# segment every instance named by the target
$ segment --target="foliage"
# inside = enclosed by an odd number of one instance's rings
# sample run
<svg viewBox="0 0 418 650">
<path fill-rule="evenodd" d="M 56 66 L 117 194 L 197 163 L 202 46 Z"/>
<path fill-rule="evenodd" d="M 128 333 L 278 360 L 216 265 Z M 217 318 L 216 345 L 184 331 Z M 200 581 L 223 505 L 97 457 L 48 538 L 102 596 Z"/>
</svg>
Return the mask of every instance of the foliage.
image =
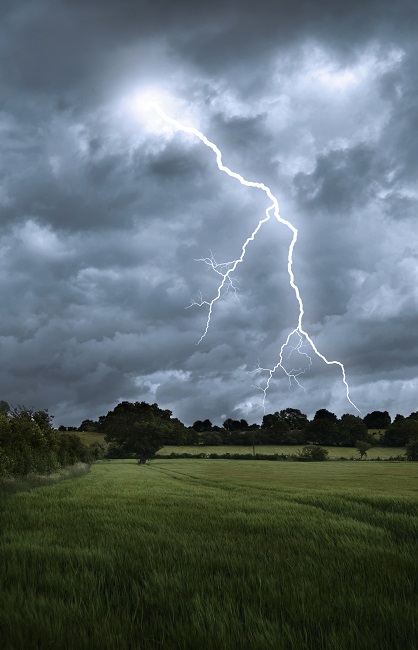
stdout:
<svg viewBox="0 0 418 650">
<path fill-rule="evenodd" d="M 355 446 L 357 449 L 360 455 L 361 460 L 362 459 L 367 455 L 367 453 L 372 446 L 371 444 L 363 440 L 360 440 L 356 441 Z"/>
<path fill-rule="evenodd" d="M 371 439 L 369 435 L 367 426 L 360 417 L 349 414 L 343 414 L 338 424 L 338 444 L 344 446 L 357 446 L 357 441 L 369 442 L 371 447 Z"/>
<path fill-rule="evenodd" d="M 7 415 L 3 412 L 0 413 L 0 474 L 7 475 L 25 476 L 32 473 L 43 474 L 48 474 L 64 466 L 87 460 L 88 453 L 86 448 L 77 435 L 55 431 L 52 426 L 52 418 L 47 411 L 33 411 L 24 407 L 21 407 L 10 411 Z"/>
<path fill-rule="evenodd" d="M 385 429 L 391 425 L 391 419 L 388 411 L 374 411 L 364 416 L 363 420 L 366 425 L 368 429 Z"/>
<path fill-rule="evenodd" d="M 270 454 L 256 453 L 255 455 L 251 453 L 236 453 L 232 452 L 220 453 L 215 452 L 205 453 L 195 453 L 195 454 L 184 452 L 172 452 L 169 454 L 158 454 L 158 458 L 185 459 L 185 458 L 194 459 L 212 459 L 235 460 L 267 460 L 271 461 L 284 460 L 291 460 L 296 458 L 292 455 L 280 454 Z"/>
<path fill-rule="evenodd" d="M 102 442 L 95 441 L 90 444 L 88 448 L 88 456 L 90 461 L 95 461 L 100 460 L 104 458 L 106 454 L 106 447 Z"/>
<path fill-rule="evenodd" d="M 306 426 L 308 422 L 307 416 L 298 409 L 292 408 L 287 408 L 280 410 L 279 415 L 282 420 L 286 422 L 291 430 L 303 430 Z"/>
<path fill-rule="evenodd" d="M 328 451 L 322 447 L 315 445 L 306 445 L 301 450 L 298 455 L 298 460 L 305 461 L 324 461 L 328 459 Z"/>
<path fill-rule="evenodd" d="M 0 400 L 0 413 L 7 415 L 10 411 L 10 407 L 8 403 L 4 400 Z"/>
<path fill-rule="evenodd" d="M 222 445 L 223 441 L 221 436 L 218 432 L 210 431 L 205 431 L 199 435 L 199 442 L 204 445 L 211 445 L 215 446 Z"/>
<path fill-rule="evenodd" d="M 135 458 L 133 452 L 127 452 L 125 448 L 119 442 L 113 441 L 108 444 L 105 456 L 108 459 Z"/>
<path fill-rule="evenodd" d="M 418 436 L 411 438 L 407 444 L 405 450 L 406 457 L 408 461 L 418 461 Z"/>
<path fill-rule="evenodd" d="M 134 457 L 142 464 L 154 456 L 157 451 L 167 444 L 182 444 L 186 436 L 186 430 L 183 424 L 177 419 L 172 417 L 171 411 L 160 409 L 157 404 L 150 405 L 145 402 L 137 402 L 133 403 L 125 401 L 119 404 L 105 416 L 100 417 L 100 426 L 105 435 L 106 442 L 115 444 L 108 449 L 108 457 L 115 457 L 114 453 L 118 453 L 120 457 Z"/>
<path fill-rule="evenodd" d="M 337 444 L 339 439 L 339 430 L 336 421 L 330 417 L 320 417 L 313 420 L 314 421 L 309 422 L 305 430 L 306 440 L 311 443 L 330 445 Z"/>
<path fill-rule="evenodd" d="M 79 432 L 94 432 L 98 431 L 99 427 L 99 423 L 100 422 L 87 419 L 86 418 L 81 424 L 78 429 Z"/>
<path fill-rule="evenodd" d="M 314 421 L 319 420 L 329 420 L 334 423 L 336 423 L 338 418 L 335 414 L 331 412 L 326 409 L 320 409 L 315 413 L 314 420 Z"/>
<path fill-rule="evenodd" d="M 256 437 L 259 444 L 292 444 L 292 441 L 296 441 L 297 435 L 291 432 L 289 424 L 281 417 L 279 412 L 275 412 L 274 414 L 268 414 L 264 416 L 260 430 L 257 434 Z M 305 441 L 303 437 L 303 442 Z"/>
<path fill-rule="evenodd" d="M 212 429 L 212 424 L 209 419 L 207 419 L 203 421 L 199 420 L 195 421 L 193 425 L 192 426 L 193 430 L 199 433 L 209 431 L 213 430 Z"/>
<path fill-rule="evenodd" d="M 223 426 L 225 430 L 229 432 L 240 431 L 244 431 L 248 430 L 249 426 L 247 421 L 245 419 L 237 420 L 236 420 L 229 418 L 224 421 Z"/>
<path fill-rule="evenodd" d="M 418 420 L 414 419 L 406 418 L 405 419 L 394 422 L 391 426 L 387 428 L 380 441 L 383 446 L 405 446 L 410 439 L 418 435 Z"/>
</svg>

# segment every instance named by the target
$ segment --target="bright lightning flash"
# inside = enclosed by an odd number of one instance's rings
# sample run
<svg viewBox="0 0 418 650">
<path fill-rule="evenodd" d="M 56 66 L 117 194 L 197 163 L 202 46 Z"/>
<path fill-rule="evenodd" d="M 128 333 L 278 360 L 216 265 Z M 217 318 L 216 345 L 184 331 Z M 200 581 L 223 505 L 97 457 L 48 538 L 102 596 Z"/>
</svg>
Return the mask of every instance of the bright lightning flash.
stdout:
<svg viewBox="0 0 418 650">
<path fill-rule="evenodd" d="M 351 399 L 344 366 L 339 360 L 328 360 L 318 349 L 308 333 L 303 328 L 304 307 L 298 286 L 296 285 L 293 270 L 293 252 L 298 236 L 298 230 L 292 223 L 280 216 L 278 200 L 273 194 L 270 188 L 263 183 L 245 180 L 240 174 L 233 171 L 222 163 L 222 154 L 218 147 L 196 128 L 184 125 L 164 112 L 157 103 L 153 102 L 153 108 L 165 122 L 180 131 L 194 136 L 215 153 L 218 169 L 222 172 L 235 179 L 244 186 L 261 190 L 265 193 L 272 204 L 265 210 L 265 216 L 261 219 L 242 245 L 240 257 L 230 262 L 217 263 L 213 257 L 201 259 L 220 276 L 220 282 L 215 297 L 208 301 L 201 299 L 191 304 L 200 306 L 207 305 L 208 313 L 205 329 L 199 341 L 203 340 L 209 329 L 215 303 L 220 299 L 222 294 L 231 289 L 235 291 L 232 275 L 239 264 L 243 263 L 249 243 L 253 241 L 264 224 L 274 216 L 279 223 L 287 227 L 291 231 L 292 236 L 288 251 L 287 268 L 290 284 L 295 294 L 299 307 L 298 325 L 288 334 L 286 341 L 282 344 L 278 362 L 271 368 L 257 368 L 255 372 L 266 371 L 268 375 L 265 387 L 261 389 L 263 393 L 263 408 L 267 396 L 267 392 L 274 375 L 279 368 L 287 375 L 289 382 L 293 380 L 302 388 L 298 378 L 308 370 L 312 363 L 311 358 L 305 351 L 301 351 L 303 345 L 309 345 L 317 356 L 327 365 L 335 365 L 340 368 L 343 382 L 345 386 L 347 399 L 356 410 L 360 412 Z M 283 364 L 294 351 L 307 358 L 308 366 L 303 369 L 297 369 L 287 370 Z M 292 340 L 296 340 L 296 344 L 292 344 Z"/>
</svg>

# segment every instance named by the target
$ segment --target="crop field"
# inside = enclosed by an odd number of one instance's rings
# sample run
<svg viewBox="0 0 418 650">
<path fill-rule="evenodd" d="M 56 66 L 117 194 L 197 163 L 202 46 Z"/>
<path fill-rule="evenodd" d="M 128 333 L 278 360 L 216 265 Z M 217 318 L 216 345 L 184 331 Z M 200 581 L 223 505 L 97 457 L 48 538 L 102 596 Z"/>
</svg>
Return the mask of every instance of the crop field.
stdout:
<svg viewBox="0 0 418 650">
<path fill-rule="evenodd" d="M 52 485 L 0 497 L 0 646 L 6 650 L 57 648 L 74 649 L 285 650 L 415 650 L 418 646 L 418 535 L 418 465 L 411 462 L 351 462 L 299 463 L 215 460 L 155 460 L 145 467 L 128 460 L 96 463 L 88 474 Z"/>
<path fill-rule="evenodd" d="M 207 454 L 215 453 L 218 454 L 252 454 L 252 446 L 235 445 L 227 446 L 199 446 L 167 446 L 157 452 L 157 456 L 160 454 L 168 455 L 171 453 L 179 454 L 186 453 L 197 455 L 202 453 Z M 303 444 L 298 445 L 255 445 L 255 453 L 264 454 L 283 454 L 290 455 L 295 454 L 303 447 Z M 401 456 L 405 455 L 405 447 L 372 447 L 367 453 L 367 459 L 375 459 L 379 458 L 383 460 L 393 457 Z M 353 447 L 346 447 L 324 446 L 324 448 L 328 450 L 330 459 L 343 457 L 348 459 L 353 458 L 360 459 L 358 451 Z"/>
</svg>

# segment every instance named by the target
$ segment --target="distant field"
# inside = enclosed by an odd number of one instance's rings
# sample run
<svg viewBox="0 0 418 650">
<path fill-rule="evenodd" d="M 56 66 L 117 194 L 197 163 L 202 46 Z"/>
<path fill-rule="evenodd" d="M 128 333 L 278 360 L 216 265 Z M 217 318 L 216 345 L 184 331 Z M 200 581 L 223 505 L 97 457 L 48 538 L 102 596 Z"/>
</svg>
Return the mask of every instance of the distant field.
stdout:
<svg viewBox="0 0 418 650">
<path fill-rule="evenodd" d="M 376 440 L 378 440 L 382 437 L 386 430 L 387 429 L 368 429 L 368 433 L 374 436 Z"/>
<path fill-rule="evenodd" d="M 159 454 L 182 453 L 199 454 L 203 453 L 208 454 L 213 453 L 224 454 L 228 453 L 233 454 L 247 454 L 252 453 L 252 446 L 234 446 L 184 446 L 180 447 L 172 446 L 167 446 L 160 450 Z M 256 453 L 265 454 L 295 454 L 303 445 L 288 446 L 284 445 L 279 446 L 269 445 L 258 445 L 254 447 Z M 367 454 L 367 458 L 371 459 L 379 457 L 383 459 L 405 454 L 405 449 L 401 447 L 372 447 Z M 359 453 L 354 447 L 341 447 L 325 446 L 329 453 L 329 458 L 338 458 L 342 457 L 349 458 L 359 458 Z"/>
<path fill-rule="evenodd" d="M 298 463 L 173 460 L 158 459 L 143 467 L 129 460 L 104 462 L 93 465 L 89 474 L 51 486 L 6 496 L 0 500 L 0 647 L 13 650 L 52 648 L 122 650 L 415 650 L 418 646 L 418 539 L 417 463 L 383 463 Z"/>
<path fill-rule="evenodd" d="M 159 454 L 181 453 L 204 454 L 216 453 L 223 454 L 227 453 L 244 454 L 252 453 L 252 446 L 234 446 L 184 446 L 180 447 L 172 446 L 167 446 L 160 450 Z M 303 444 L 294 446 L 279 445 L 256 445 L 255 449 L 256 453 L 275 454 L 294 454 L 297 450 L 302 448 Z M 367 454 L 367 458 L 372 459 L 379 457 L 383 459 L 400 455 L 404 455 L 405 449 L 401 447 L 372 447 Z M 329 458 L 351 457 L 358 458 L 359 456 L 357 450 L 351 447 L 331 447 L 325 447 L 329 452 Z M 104 435 L 96 432 L 76 432 L 83 442 L 88 445 L 94 442 L 100 442 L 106 446 L 108 446 L 104 439 Z M 380 430 L 368 430 L 372 433 L 381 431 Z M 376 435 L 377 440 L 380 436 Z"/>
<path fill-rule="evenodd" d="M 94 442 L 100 442 L 107 446 L 107 444 L 104 439 L 104 434 L 93 432 L 74 432 L 80 437 L 84 444 L 88 445 Z"/>
</svg>

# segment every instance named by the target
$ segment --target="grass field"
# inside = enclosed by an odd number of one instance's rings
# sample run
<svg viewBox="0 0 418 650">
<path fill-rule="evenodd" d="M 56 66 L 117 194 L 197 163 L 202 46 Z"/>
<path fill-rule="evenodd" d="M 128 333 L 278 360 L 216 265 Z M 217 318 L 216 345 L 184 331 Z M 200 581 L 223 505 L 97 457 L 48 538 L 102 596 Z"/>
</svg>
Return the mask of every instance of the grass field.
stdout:
<svg viewBox="0 0 418 650">
<path fill-rule="evenodd" d="M 104 434 L 93 432 L 75 432 L 81 439 L 82 440 L 84 444 L 88 445 L 94 442 L 99 442 L 107 446 L 107 444 L 104 439 Z"/>
<path fill-rule="evenodd" d="M 252 454 L 252 446 L 202 446 L 184 446 L 180 447 L 172 446 L 167 446 L 160 450 L 157 454 L 166 454 L 175 453 L 180 454 L 182 453 L 199 454 L 203 453 L 208 454 L 212 453 L 223 454 Z M 291 455 L 297 453 L 303 446 L 302 444 L 293 446 L 281 445 L 259 445 L 255 446 L 255 452 L 262 454 L 282 454 Z M 380 458 L 384 460 L 390 457 L 394 457 L 405 454 L 405 448 L 401 447 L 373 447 L 368 451 L 367 456 L 368 459 Z M 352 447 L 345 447 L 325 446 L 329 453 L 329 458 L 338 458 L 342 457 L 349 458 L 360 458 L 358 451 Z"/>
<path fill-rule="evenodd" d="M 95 464 L 87 476 L 3 497 L 0 507 L 0 646 L 6 650 L 35 649 L 81 649 L 282 650 L 415 650 L 418 646 L 417 576 L 418 562 L 417 463 L 298 463 L 171 460 L 159 459 L 142 468 L 133 461 L 114 461 Z"/>
<path fill-rule="evenodd" d="M 181 447 L 173 446 L 163 448 L 159 453 L 161 454 L 178 453 L 191 453 L 195 454 L 204 453 L 217 453 L 221 454 L 228 453 L 240 453 L 245 454 L 252 453 L 252 446 L 242 446 L 238 445 L 224 446 L 202 446 L 185 446 Z M 277 454 L 293 454 L 304 445 L 293 446 L 283 445 L 256 445 L 256 453 Z M 405 448 L 372 447 L 367 454 L 367 458 L 371 459 L 379 457 L 383 459 L 405 454 Z M 354 457 L 358 457 L 358 453 L 356 449 L 352 447 L 335 447 L 331 446 L 326 448 L 329 452 L 329 457 L 334 458 L 343 456 L 347 458 Z M 82 440 L 84 444 L 88 445 L 94 442 L 100 442 L 107 447 L 103 434 L 92 432 L 75 432 Z M 370 429 L 368 433 L 375 433 L 376 440 L 380 438 L 379 432 L 385 430 Z"/>
</svg>

